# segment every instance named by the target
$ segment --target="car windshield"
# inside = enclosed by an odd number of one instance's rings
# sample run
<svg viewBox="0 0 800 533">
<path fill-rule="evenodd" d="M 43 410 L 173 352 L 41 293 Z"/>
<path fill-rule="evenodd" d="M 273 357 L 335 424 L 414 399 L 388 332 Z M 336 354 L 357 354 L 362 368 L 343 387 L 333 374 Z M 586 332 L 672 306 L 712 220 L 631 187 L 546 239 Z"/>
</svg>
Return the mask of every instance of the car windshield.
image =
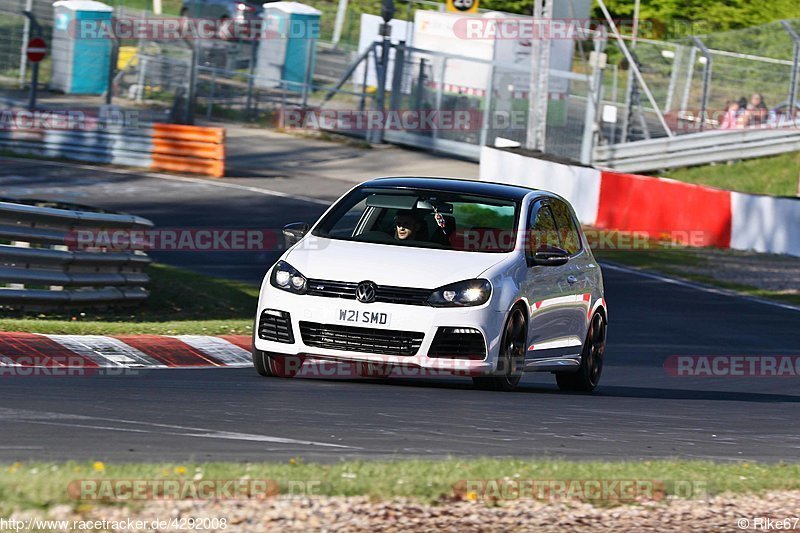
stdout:
<svg viewBox="0 0 800 533">
<path fill-rule="evenodd" d="M 514 249 L 519 207 L 517 201 L 443 191 L 406 189 L 357 188 L 340 201 L 322 220 L 313 232 L 316 236 L 334 239 L 425 248 L 433 248 L 477 252 L 508 252 Z"/>
</svg>

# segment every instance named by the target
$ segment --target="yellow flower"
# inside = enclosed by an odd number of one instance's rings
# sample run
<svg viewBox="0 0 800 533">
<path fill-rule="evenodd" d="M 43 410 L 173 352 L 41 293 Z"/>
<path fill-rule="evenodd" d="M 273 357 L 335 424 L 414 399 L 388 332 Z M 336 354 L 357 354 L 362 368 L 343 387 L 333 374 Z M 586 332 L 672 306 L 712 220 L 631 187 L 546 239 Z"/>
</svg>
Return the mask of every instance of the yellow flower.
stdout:
<svg viewBox="0 0 800 533">
<path fill-rule="evenodd" d="M 183 466 L 179 466 L 175 468 L 175 472 L 180 475 L 182 475 L 186 473 L 187 471 L 187 469 Z"/>
<path fill-rule="evenodd" d="M 104 463 L 100 461 L 97 461 L 93 463 L 93 470 L 99 472 L 103 472 L 105 471 L 105 467 Z"/>
<path fill-rule="evenodd" d="M 470 491 L 466 493 L 466 499 L 469 501 L 477 501 L 478 497 L 478 493 L 474 491 Z"/>
<path fill-rule="evenodd" d="M 295 458 L 290 458 L 289 460 L 289 464 L 294 465 L 298 464 Z"/>
</svg>

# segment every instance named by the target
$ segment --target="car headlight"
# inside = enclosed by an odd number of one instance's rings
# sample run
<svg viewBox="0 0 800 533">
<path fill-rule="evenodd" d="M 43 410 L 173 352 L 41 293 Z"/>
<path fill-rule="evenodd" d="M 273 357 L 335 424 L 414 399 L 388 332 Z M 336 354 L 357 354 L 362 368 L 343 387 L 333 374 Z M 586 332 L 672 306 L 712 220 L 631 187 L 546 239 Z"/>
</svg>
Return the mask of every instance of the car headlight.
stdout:
<svg viewBox="0 0 800 533">
<path fill-rule="evenodd" d="M 490 282 L 485 279 L 474 279 L 455 283 L 438 288 L 431 295 L 428 300 L 428 304 L 435 307 L 455 307 L 478 306 L 487 302 L 491 295 L 492 288 Z"/>
<path fill-rule="evenodd" d="M 273 269 L 270 278 L 270 282 L 272 286 L 280 289 L 299 294 L 304 294 L 307 289 L 307 279 L 302 274 L 289 264 L 283 261 L 279 261 Z"/>
</svg>

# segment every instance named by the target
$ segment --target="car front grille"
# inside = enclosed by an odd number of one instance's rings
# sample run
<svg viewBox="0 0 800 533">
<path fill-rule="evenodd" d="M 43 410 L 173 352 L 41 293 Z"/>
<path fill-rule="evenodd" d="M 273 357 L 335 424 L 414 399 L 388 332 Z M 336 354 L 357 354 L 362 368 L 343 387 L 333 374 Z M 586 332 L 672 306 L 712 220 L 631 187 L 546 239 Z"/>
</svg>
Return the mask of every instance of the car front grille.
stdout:
<svg viewBox="0 0 800 533">
<path fill-rule="evenodd" d="M 431 294 L 432 290 L 415 288 L 388 286 L 377 285 L 375 298 L 374 302 L 410 305 L 427 305 L 427 301 Z M 317 296 L 355 300 L 358 283 L 326 280 L 309 279 L 307 283 L 307 294 Z"/>
<path fill-rule="evenodd" d="M 283 311 L 265 309 L 262 313 L 259 321 L 258 334 L 260 339 L 290 344 L 294 343 L 294 337 L 292 331 L 290 313 Z"/>
<path fill-rule="evenodd" d="M 479 330 L 471 328 L 445 327 L 439 327 L 430 347 L 428 351 L 428 358 L 482 360 L 486 358 L 486 350 L 484 338 Z"/>
<path fill-rule="evenodd" d="M 302 339 L 307 346 L 347 351 L 389 355 L 412 356 L 417 353 L 423 340 L 424 334 L 419 332 L 399 331 L 325 324 L 301 321 L 299 325 Z"/>
</svg>

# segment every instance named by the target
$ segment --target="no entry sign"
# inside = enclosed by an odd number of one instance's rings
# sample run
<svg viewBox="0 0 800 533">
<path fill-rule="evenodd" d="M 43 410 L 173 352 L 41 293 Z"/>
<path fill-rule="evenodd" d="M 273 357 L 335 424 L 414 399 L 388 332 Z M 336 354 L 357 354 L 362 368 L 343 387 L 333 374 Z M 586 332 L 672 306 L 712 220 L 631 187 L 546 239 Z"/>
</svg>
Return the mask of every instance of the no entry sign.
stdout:
<svg viewBox="0 0 800 533">
<path fill-rule="evenodd" d="M 46 56 L 47 50 L 47 46 L 45 40 L 39 37 L 34 37 L 28 43 L 26 53 L 28 60 L 33 63 L 40 62 Z"/>
</svg>

